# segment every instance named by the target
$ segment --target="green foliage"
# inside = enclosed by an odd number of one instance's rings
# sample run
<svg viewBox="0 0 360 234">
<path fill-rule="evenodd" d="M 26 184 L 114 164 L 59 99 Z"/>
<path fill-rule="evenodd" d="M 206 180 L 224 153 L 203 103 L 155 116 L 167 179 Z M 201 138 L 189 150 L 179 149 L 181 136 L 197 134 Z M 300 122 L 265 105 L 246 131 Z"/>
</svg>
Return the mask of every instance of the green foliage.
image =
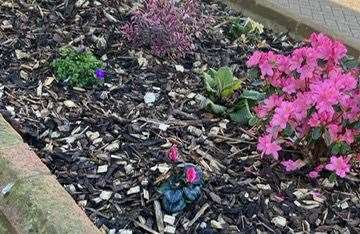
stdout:
<svg viewBox="0 0 360 234">
<path fill-rule="evenodd" d="M 350 153 L 351 151 L 351 147 L 347 144 L 344 142 L 338 142 L 334 144 L 333 144 L 331 148 L 331 153 L 334 155 L 346 155 Z"/>
<path fill-rule="evenodd" d="M 64 48 L 60 50 L 60 58 L 53 61 L 52 66 L 54 70 L 57 79 L 67 83 L 71 86 L 82 87 L 90 87 L 94 85 L 99 83 L 99 79 L 96 78 L 95 73 L 96 69 L 105 67 L 104 66 L 103 62 L 95 57 L 91 52 L 79 52 L 73 49 L 69 48 Z"/>
<path fill-rule="evenodd" d="M 320 128 L 315 128 L 312 130 L 311 137 L 313 140 L 317 140 L 321 137 L 322 133 L 322 129 Z"/>
<path fill-rule="evenodd" d="M 241 90 L 241 81 L 234 76 L 230 68 L 226 67 L 223 67 L 218 70 L 210 69 L 209 72 L 204 74 L 204 85 L 209 97 L 201 97 L 202 106 L 205 107 L 214 113 L 220 115 L 228 117 L 234 121 L 243 124 L 256 125 L 259 121 L 257 117 L 251 112 L 251 107 L 257 104 L 258 101 L 264 99 L 264 94 L 257 91 L 251 90 L 243 90 L 240 96 L 234 97 L 237 91 Z M 230 105 L 226 105 L 228 99 L 235 99 L 235 104 Z"/>
<path fill-rule="evenodd" d="M 345 71 L 351 71 L 351 70 L 359 67 L 360 66 L 359 61 L 359 60 L 349 56 L 345 56 L 340 62 L 340 63 L 342 67 Z"/>
<path fill-rule="evenodd" d="M 260 35 L 264 32 L 264 26 L 261 24 L 249 18 L 237 18 L 232 21 L 230 26 L 228 35 L 231 40 L 237 40 L 235 39 L 241 38 L 246 41 L 247 40 L 253 41 L 258 39 Z"/>
<path fill-rule="evenodd" d="M 337 177 L 335 173 L 331 173 L 329 177 L 330 178 L 328 178 L 330 183 L 336 183 L 337 181 Z"/>
<path fill-rule="evenodd" d="M 217 71 L 211 68 L 209 72 L 204 74 L 204 81 L 206 90 L 208 91 L 210 95 L 213 95 L 218 99 L 228 98 L 232 96 L 236 90 L 240 89 L 241 85 L 241 81 L 234 77 L 233 73 L 229 67 L 222 67 Z"/>
</svg>

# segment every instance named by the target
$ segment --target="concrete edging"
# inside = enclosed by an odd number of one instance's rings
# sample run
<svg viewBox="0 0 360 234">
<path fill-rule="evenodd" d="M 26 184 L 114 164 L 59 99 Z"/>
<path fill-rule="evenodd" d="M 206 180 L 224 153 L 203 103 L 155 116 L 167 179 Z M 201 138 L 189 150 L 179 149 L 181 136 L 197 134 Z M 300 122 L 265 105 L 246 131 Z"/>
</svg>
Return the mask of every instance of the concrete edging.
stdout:
<svg viewBox="0 0 360 234">
<path fill-rule="evenodd" d="M 349 52 L 352 56 L 359 57 L 360 55 L 360 41 L 355 41 L 341 34 L 335 32 L 330 29 L 308 19 L 294 14 L 291 12 L 283 8 L 279 8 L 278 6 L 271 2 L 267 0 L 228 0 L 226 1 L 233 9 L 241 11 L 245 15 L 251 17 L 265 26 L 279 32 L 284 32 L 288 31 L 293 36 L 298 39 L 308 38 L 312 32 L 323 32 L 343 42 L 347 45 Z"/>
<path fill-rule="evenodd" d="M 83 211 L 65 190 L 33 151 L 23 141 L 20 135 L 8 124 L 4 118 L 0 114 L 0 215 L 0 233 L 25 233 L 78 234 L 99 234 L 101 233 L 89 219 Z"/>
</svg>

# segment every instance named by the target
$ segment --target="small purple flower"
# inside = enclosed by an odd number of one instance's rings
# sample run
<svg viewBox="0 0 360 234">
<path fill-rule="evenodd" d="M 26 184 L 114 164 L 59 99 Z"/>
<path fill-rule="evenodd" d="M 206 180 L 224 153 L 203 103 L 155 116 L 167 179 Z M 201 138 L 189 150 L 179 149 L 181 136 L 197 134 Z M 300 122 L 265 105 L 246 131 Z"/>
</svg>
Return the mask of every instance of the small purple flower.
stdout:
<svg viewBox="0 0 360 234">
<path fill-rule="evenodd" d="M 96 69 L 95 73 L 96 77 L 100 80 L 104 80 L 106 75 L 106 71 L 102 69 L 98 68 L 99 69 Z"/>
</svg>

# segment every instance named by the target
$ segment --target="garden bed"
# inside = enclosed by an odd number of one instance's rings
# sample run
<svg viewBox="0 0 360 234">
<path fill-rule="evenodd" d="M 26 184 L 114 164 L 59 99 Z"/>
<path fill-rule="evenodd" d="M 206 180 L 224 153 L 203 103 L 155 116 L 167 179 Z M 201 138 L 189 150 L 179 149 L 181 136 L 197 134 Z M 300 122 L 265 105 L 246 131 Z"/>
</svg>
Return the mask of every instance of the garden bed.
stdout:
<svg viewBox="0 0 360 234">
<path fill-rule="evenodd" d="M 310 181 L 307 176 L 308 170 L 303 170 L 287 175 L 279 164 L 261 158 L 256 148 L 258 134 L 256 129 L 239 125 L 200 109 L 196 101 L 196 95 L 204 92 L 201 73 L 209 68 L 228 66 L 233 68 L 235 76 L 247 83 L 245 62 L 250 54 L 257 49 L 288 53 L 299 44 L 284 34 L 277 34 L 267 29 L 261 36 L 264 42 L 256 44 L 232 43 L 224 35 L 229 17 L 238 15 L 223 4 L 215 1 L 204 1 L 201 9 L 215 21 L 196 43 L 196 50 L 184 58 L 176 60 L 155 58 L 146 50 L 132 48 L 123 40 L 120 28 L 128 19 L 134 1 L 64 1 L 18 1 L 0 2 L 0 77 L 0 111 L 4 116 L 32 147 L 61 183 L 98 227 L 105 230 L 131 230 L 136 233 L 161 232 L 162 226 L 175 226 L 178 233 L 240 233 L 306 231 L 350 233 L 359 232 L 360 216 L 359 179 L 352 176 L 338 180 L 336 186 L 325 179 Z M 156 219 L 155 208 L 161 199 L 157 191 L 169 167 L 166 153 L 172 144 L 179 145 L 182 159 L 200 165 L 204 172 L 206 181 L 201 198 L 176 216 L 174 224 L 168 217 L 163 225 Z M 89 48 L 105 61 L 110 80 L 92 89 L 71 88 L 60 83 L 55 79 L 50 64 L 58 55 L 59 48 L 66 45 Z M 148 93 L 157 98 L 154 103 L 144 103 L 144 97 Z"/>
</svg>

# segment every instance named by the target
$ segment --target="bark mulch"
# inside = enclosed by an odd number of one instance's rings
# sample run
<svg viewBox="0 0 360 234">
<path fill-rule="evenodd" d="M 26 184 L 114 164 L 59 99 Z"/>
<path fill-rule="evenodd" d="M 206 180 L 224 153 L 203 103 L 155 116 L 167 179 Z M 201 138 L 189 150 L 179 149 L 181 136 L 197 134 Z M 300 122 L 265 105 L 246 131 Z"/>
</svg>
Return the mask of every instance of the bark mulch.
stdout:
<svg viewBox="0 0 360 234">
<path fill-rule="evenodd" d="M 132 233 L 161 233 L 164 227 L 170 233 L 175 226 L 177 233 L 280 233 L 303 232 L 360 233 L 359 177 L 350 176 L 333 184 L 326 179 L 321 179 L 316 182 L 307 180 L 306 169 L 287 176 L 280 165 L 260 158 L 256 150 L 257 130 L 235 124 L 199 109 L 195 95 L 204 92 L 200 73 L 208 68 L 232 66 L 237 77 L 244 79 L 246 71 L 245 65 L 246 57 L 258 47 L 287 53 L 299 44 L 284 34 L 277 34 L 268 29 L 261 35 L 263 42 L 258 44 L 231 43 L 224 35 L 227 29 L 226 21 L 237 14 L 219 1 L 202 1 L 203 12 L 213 17 L 215 23 L 196 42 L 196 50 L 185 58 L 177 61 L 160 59 L 152 56 L 145 50 L 129 48 L 121 36 L 120 28 L 129 17 L 129 12 L 137 1 L 103 0 L 93 1 L 77 0 L 4 0 L 0 4 L 0 111 L 12 125 L 34 149 L 70 194 L 99 228 L 109 232 Z M 169 168 L 166 153 L 171 144 L 178 144 L 183 159 L 200 165 L 205 173 L 206 181 L 201 198 L 175 217 L 165 216 L 163 224 L 163 211 L 158 209 L 159 194 L 155 191 Z M 93 89 L 71 88 L 56 82 L 49 63 L 58 56 L 58 49 L 66 45 L 89 48 L 106 62 L 111 81 Z M 146 93 L 156 96 L 156 101 L 150 105 L 143 102 Z"/>
</svg>

